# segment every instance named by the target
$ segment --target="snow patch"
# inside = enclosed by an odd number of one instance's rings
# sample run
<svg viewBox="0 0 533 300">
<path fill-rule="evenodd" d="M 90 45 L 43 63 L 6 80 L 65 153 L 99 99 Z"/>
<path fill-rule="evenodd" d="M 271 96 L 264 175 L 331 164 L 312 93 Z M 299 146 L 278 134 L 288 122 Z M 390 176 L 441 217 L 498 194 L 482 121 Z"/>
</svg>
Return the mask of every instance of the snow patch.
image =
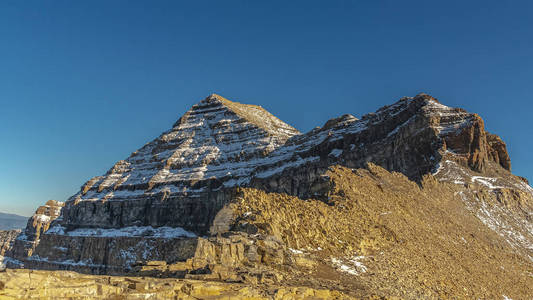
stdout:
<svg viewBox="0 0 533 300">
<path fill-rule="evenodd" d="M 479 176 L 472 176 L 471 180 L 473 182 L 481 184 L 489 188 L 490 189 L 494 189 L 503 188 L 505 187 L 493 185 L 497 180 L 496 178 L 492 178 Z"/>
<path fill-rule="evenodd" d="M 294 254 L 302 254 L 305 253 L 301 250 L 290 248 L 288 249 Z"/>
<path fill-rule="evenodd" d="M 1 255 L 0 256 L 0 270 L 4 269 L 6 268 L 8 263 L 12 265 L 14 265 L 18 267 L 23 267 L 24 265 L 21 261 L 14 259 L 10 257 L 5 257 Z"/>
<path fill-rule="evenodd" d="M 436 170 L 433 172 L 432 173 L 433 176 L 437 175 L 442 169 L 443 167 L 441 163 L 439 162 L 436 166 Z"/>
<path fill-rule="evenodd" d="M 360 261 L 366 257 L 364 256 L 355 256 L 355 257 L 348 259 L 344 259 L 332 258 L 331 260 L 334 266 L 338 268 L 340 271 L 353 275 L 361 275 L 361 274 L 366 272 L 367 271 L 367 267 Z"/>
<path fill-rule="evenodd" d="M 398 133 L 399 130 L 407 125 L 416 118 L 416 115 L 415 115 L 411 117 L 406 121 L 398 126 L 387 135 L 387 137 L 389 137 L 397 133 Z"/>
<path fill-rule="evenodd" d="M 514 214 L 505 208 L 495 203 L 490 205 L 484 200 L 477 197 L 470 198 L 462 191 L 457 193 L 470 211 L 473 212 L 480 221 L 503 238 L 513 248 L 518 249 L 522 248 L 530 252 L 533 251 L 533 225 L 525 219 L 516 218 Z M 513 220 L 516 222 L 509 222 L 509 220 Z M 533 261 L 533 257 L 530 256 L 531 261 Z"/>
<path fill-rule="evenodd" d="M 34 255 L 27 258 L 28 260 L 35 261 L 44 262 L 54 264 L 65 265 L 76 266 L 97 267 L 102 267 L 105 265 L 97 264 L 93 263 L 92 259 L 87 259 L 79 261 L 75 261 L 71 259 L 66 260 L 62 261 L 51 261 L 46 257 L 41 257 L 38 255 Z"/>
<path fill-rule="evenodd" d="M 306 163 L 317 161 L 321 158 L 316 156 L 310 157 L 308 157 L 304 159 L 298 156 L 298 159 L 295 161 L 289 162 L 273 169 L 267 170 L 259 173 L 254 177 L 261 178 L 266 178 L 279 173 L 283 172 L 285 169 L 297 167 Z"/>
<path fill-rule="evenodd" d="M 329 154 L 329 156 L 339 157 L 343 152 L 343 150 L 341 149 L 333 149 Z"/>
<path fill-rule="evenodd" d="M 34 216 L 34 220 L 36 220 L 42 223 L 45 223 L 50 221 L 50 217 L 42 214 L 38 214 Z"/>
<path fill-rule="evenodd" d="M 190 238 L 197 237 L 196 235 L 180 227 L 169 227 L 165 226 L 156 228 L 149 226 L 140 226 L 142 227 L 134 226 L 126 227 L 115 229 L 93 228 L 79 228 L 65 232 L 65 228 L 59 225 L 56 225 L 48 230 L 45 234 L 51 234 L 72 236 L 81 237 L 144 237 L 167 238 L 173 238 L 186 237 Z"/>
</svg>

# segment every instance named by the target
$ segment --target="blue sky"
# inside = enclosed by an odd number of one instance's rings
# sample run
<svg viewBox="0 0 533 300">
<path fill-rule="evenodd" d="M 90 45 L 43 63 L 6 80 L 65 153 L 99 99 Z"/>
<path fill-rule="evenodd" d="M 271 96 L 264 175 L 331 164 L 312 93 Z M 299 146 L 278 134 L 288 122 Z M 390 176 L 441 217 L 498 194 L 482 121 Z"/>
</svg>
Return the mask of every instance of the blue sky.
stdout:
<svg viewBox="0 0 533 300">
<path fill-rule="evenodd" d="M 515 173 L 533 179 L 531 118 L 532 104 L 530 91 L 533 75 L 533 6 L 530 1 L 352 1 L 0 1 L 0 211 L 29 215 L 48 199 L 66 200 L 87 180 L 108 170 L 112 165 L 167 129 L 193 104 L 214 92 L 236 101 L 261 105 L 280 118 L 304 132 L 344 113 L 360 116 L 403 97 L 426 91 L 448 106 L 462 107 L 483 116 L 488 130 L 501 136 L 508 144 Z"/>
</svg>

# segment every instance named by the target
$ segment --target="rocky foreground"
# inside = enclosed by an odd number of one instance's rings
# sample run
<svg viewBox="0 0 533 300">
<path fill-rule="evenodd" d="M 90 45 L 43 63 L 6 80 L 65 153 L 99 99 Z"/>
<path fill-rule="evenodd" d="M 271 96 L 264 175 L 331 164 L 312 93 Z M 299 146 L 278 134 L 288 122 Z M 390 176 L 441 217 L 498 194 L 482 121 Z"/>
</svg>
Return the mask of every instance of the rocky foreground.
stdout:
<svg viewBox="0 0 533 300">
<path fill-rule="evenodd" d="M 0 299 L 133 299 L 181 299 L 186 300 L 191 299 L 255 299 L 259 300 L 276 299 L 354 299 L 340 292 L 316 289 L 304 287 L 253 287 L 248 285 L 235 283 L 209 282 L 164 278 L 105 276 L 87 275 L 66 271 L 6 270 L 8 271 L 0 274 Z"/>
<path fill-rule="evenodd" d="M 0 275 L 0 296 L 35 295 L 61 297 L 68 295 L 109 298 L 119 294 L 133 298 L 166 295 L 177 298 L 292 298 L 424 299 L 532 299 L 533 294 L 533 190 L 525 179 L 511 174 L 511 162 L 502 138 L 485 131 L 483 120 L 478 115 L 443 105 L 434 98 L 424 94 L 402 100 L 359 119 L 347 114 L 303 135 L 259 107 L 232 102 L 214 94 L 193 107 L 171 129 L 115 165 L 104 175 L 93 178 L 65 203 L 51 200 L 38 209 L 22 233 L 3 233 L 3 262 L 9 269 Z"/>
</svg>

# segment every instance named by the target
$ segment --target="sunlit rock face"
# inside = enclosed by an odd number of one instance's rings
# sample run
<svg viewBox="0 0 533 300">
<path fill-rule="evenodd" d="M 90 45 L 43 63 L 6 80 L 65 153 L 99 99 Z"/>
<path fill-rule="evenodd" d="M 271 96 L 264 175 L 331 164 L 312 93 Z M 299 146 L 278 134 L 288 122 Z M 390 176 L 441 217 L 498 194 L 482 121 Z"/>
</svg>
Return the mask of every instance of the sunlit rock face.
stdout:
<svg viewBox="0 0 533 300">
<path fill-rule="evenodd" d="M 14 239 L 10 251 L 9 249 L 10 256 L 22 258 L 31 257 L 34 253 L 35 249 L 39 243 L 41 238 L 41 235 L 49 229 L 52 222 L 53 221 L 59 218 L 62 209 L 65 203 L 54 200 L 49 200 L 42 206 L 38 207 L 35 213 L 28 220 L 26 228 Z"/>
<path fill-rule="evenodd" d="M 533 191 L 526 180 L 510 173 L 511 163 L 505 144 L 500 137 L 486 132 L 482 118 L 462 109 L 447 107 L 429 95 L 420 94 L 414 97 L 405 97 L 359 119 L 346 113 L 306 133 L 301 133 L 258 106 L 236 103 L 214 94 L 196 104 L 167 131 L 114 165 L 106 174 L 92 178 L 64 203 L 50 202 L 38 209 L 25 230 L 4 250 L 8 267 L 70 270 L 100 274 L 132 274 L 271 284 L 283 282 L 312 285 L 328 284 L 322 279 L 342 282 L 344 289 L 355 289 L 362 282 L 371 286 L 390 285 L 400 289 L 423 290 L 422 285 L 405 272 L 421 272 L 429 276 L 426 282 L 437 286 L 440 279 L 425 271 L 409 268 L 409 253 L 422 248 L 425 254 L 441 248 L 458 260 L 474 246 L 480 258 L 487 248 L 491 255 L 478 262 L 496 272 L 501 261 L 515 270 L 507 276 L 516 276 L 533 261 Z M 465 274 L 447 268 L 446 255 L 439 252 L 416 260 L 441 268 L 436 274 L 448 274 L 454 288 L 449 292 L 460 298 L 473 296 L 457 288 Z M 366 273 L 379 272 L 383 281 L 358 281 Z M 462 264 L 460 270 L 470 269 L 481 277 L 484 269 Z M 404 274 L 399 282 L 387 281 L 387 274 Z M 478 291 L 483 291 L 487 282 L 478 282 Z M 446 218 L 442 217 L 444 207 L 451 209 Z M 525 284 L 515 290 L 521 295 Z M 502 278 L 490 277 L 494 281 L 504 282 Z M 443 246 L 442 235 L 450 242 Z M 480 293 L 482 298 L 497 295 Z M 427 227 L 443 234 L 434 235 Z M 426 297 L 416 291 L 413 297 Z M 459 237 L 464 231 L 472 235 Z"/>
</svg>

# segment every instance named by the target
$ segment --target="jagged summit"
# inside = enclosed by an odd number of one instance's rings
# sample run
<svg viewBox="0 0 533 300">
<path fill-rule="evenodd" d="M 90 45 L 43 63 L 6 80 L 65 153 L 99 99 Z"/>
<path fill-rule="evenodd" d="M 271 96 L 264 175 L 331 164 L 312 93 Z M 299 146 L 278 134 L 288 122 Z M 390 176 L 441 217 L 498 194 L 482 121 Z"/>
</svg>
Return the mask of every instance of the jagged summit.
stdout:
<svg viewBox="0 0 533 300">
<path fill-rule="evenodd" d="M 188 114 L 200 114 L 209 111 L 216 111 L 218 110 L 235 114 L 244 120 L 266 131 L 270 134 L 284 138 L 288 138 L 300 133 L 298 130 L 280 120 L 260 106 L 240 103 L 231 101 L 217 94 L 211 94 L 192 108 L 184 117 Z M 179 125 L 182 120 L 182 117 L 174 125 L 174 127 Z"/>
</svg>

